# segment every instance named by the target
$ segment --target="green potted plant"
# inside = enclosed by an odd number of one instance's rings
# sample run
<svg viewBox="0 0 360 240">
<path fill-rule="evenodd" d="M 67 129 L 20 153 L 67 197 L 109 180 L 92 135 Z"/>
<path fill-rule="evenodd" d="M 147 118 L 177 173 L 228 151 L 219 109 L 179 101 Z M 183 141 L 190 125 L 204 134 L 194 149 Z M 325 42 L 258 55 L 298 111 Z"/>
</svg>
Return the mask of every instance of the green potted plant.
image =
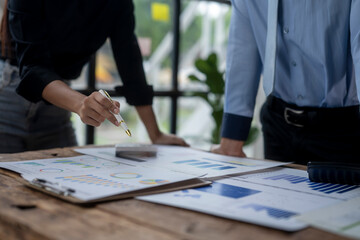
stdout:
<svg viewBox="0 0 360 240">
<path fill-rule="evenodd" d="M 202 73 L 205 77 L 201 79 L 196 76 L 197 75 L 192 74 L 187 77 L 192 81 L 197 82 L 204 84 L 208 87 L 208 92 L 200 92 L 192 93 L 192 96 L 196 96 L 200 97 L 206 101 L 210 106 L 212 110 L 212 117 L 215 123 L 215 126 L 212 132 L 212 143 L 219 143 L 221 136 L 220 134 L 223 114 L 224 100 L 225 83 L 224 78 L 224 72 L 219 70 L 218 63 L 218 59 L 216 53 L 211 53 L 206 59 L 199 58 L 195 60 L 195 66 L 198 71 Z M 248 139 L 247 140 L 244 145 L 250 144 L 257 138 L 259 131 L 257 127 L 251 127 Z"/>
</svg>

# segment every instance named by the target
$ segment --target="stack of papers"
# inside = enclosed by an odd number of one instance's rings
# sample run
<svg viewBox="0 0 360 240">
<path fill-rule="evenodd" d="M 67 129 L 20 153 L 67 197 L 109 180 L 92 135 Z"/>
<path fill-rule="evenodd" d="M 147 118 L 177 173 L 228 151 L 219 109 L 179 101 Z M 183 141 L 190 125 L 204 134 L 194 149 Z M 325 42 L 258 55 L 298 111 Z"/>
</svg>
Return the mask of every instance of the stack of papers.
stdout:
<svg viewBox="0 0 360 240">
<path fill-rule="evenodd" d="M 296 218 L 302 214 L 338 203 L 340 203 L 356 197 L 360 197 L 360 186 L 351 186 L 334 184 L 314 183 L 310 182 L 305 171 L 283 168 L 277 168 L 260 173 L 243 175 L 238 177 L 234 177 L 216 181 L 211 185 L 194 189 L 190 189 L 168 193 L 139 197 L 137 199 L 189 209 L 231 219 L 244 221 L 265 226 L 287 231 L 294 231 L 302 229 L 308 226 L 307 222 L 300 221 Z"/>
<path fill-rule="evenodd" d="M 287 231 L 296 231 L 311 225 L 344 235 L 359 238 L 360 222 L 360 186 L 354 186 L 325 183 L 316 183 L 310 182 L 306 171 L 277 167 L 288 163 L 225 156 L 178 146 L 153 145 L 149 146 L 139 145 L 121 145 L 116 148 L 99 148 L 79 149 L 75 150 L 86 155 L 67 158 L 59 158 L 14 162 L 0 162 L 0 167 L 20 173 L 26 181 L 29 186 L 69 201 L 77 203 L 87 203 L 132 197 L 136 197 L 141 200 L 188 209 L 226 218 L 248 222 Z"/>
<path fill-rule="evenodd" d="M 168 191 L 181 188 L 207 184 L 207 182 L 190 175 L 178 173 L 173 173 L 159 169 L 153 168 L 136 167 L 91 156 L 84 155 L 76 157 L 47 159 L 16 162 L 10 162 L 0 163 L 0 167 L 8 169 L 22 174 L 23 178 L 28 181 L 28 185 L 43 191 L 47 191 L 51 194 L 69 201 L 80 203 L 89 203 L 115 199 L 119 199 L 154 192 Z"/>
<path fill-rule="evenodd" d="M 206 185 L 212 183 L 202 178 L 206 176 L 223 176 L 230 174 L 252 171 L 285 164 L 283 163 L 256 160 L 231 158 L 182 147 L 162 146 L 146 146 L 146 150 L 156 151 L 156 154 L 144 155 L 132 155 L 131 159 L 115 156 L 115 148 L 103 148 L 81 149 L 77 151 L 89 154 L 77 157 L 45 159 L 16 162 L 6 162 L 0 163 L 0 167 L 20 173 L 25 180 L 27 185 L 48 193 L 68 201 L 79 203 L 88 203 L 118 199 L 135 196 L 176 190 Z M 120 146 L 124 153 L 144 152 L 144 146 L 140 145 Z M 133 148 L 141 149 L 133 152 Z"/>
</svg>

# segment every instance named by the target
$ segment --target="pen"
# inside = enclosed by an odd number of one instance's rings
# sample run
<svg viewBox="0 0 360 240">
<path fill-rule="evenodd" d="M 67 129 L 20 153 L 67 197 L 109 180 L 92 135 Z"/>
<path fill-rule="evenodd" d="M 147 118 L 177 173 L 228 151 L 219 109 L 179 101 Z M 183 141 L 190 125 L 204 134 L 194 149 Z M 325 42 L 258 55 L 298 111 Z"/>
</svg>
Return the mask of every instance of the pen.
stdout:
<svg viewBox="0 0 360 240">
<path fill-rule="evenodd" d="M 116 114 L 113 113 L 114 116 L 117 120 L 121 126 L 125 131 L 128 136 L 131 137 L 131 133 L 122 117 L 121 117 L 120 113 Z M 105 97 L 113 103 L 113 101 L 109 94 L 104 90 L 100 89 L 99 92 Z"/>
</svg>

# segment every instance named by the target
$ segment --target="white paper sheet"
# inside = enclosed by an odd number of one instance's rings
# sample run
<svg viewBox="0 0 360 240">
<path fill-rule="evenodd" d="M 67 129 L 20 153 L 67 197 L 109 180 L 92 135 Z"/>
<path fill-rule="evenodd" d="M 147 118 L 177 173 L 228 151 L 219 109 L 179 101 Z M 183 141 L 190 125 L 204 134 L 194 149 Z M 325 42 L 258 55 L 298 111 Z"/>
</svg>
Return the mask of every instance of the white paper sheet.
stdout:
<svg viewBox="0 0 360 240">
<path fill-rule="evenodd" d="M 156 145 L 158 150 L 156 157 L 138 158 L 138 160 L 129 160 L 122 158 L 115 157 L 115 148 L 86 148 L 76 149 L 77 152 L 95 156 L 136 166 L 143 166 L 161 168 L 167 169 L 176 172 L 180 172 L 197 176 L 204 176 L 208 178 L 224 176 L 233 174 L 259 170 L 284 165 L 288 163 L 272 161 L 259 160 L 226 156 L 202 151 L 189 148 L 176 146 Z"/>
<path fill-rule="evenodd" d="M 121 169 L 130 165 L 116 161 L 112 161 L 100 158 L 93 156 L 83 155 L 81 156 L 60 158 L 42 159 L 30 160 L 26 161 L 8 162 L 0 162 L 0 168 L 5 168 L 17 172 L 21 174 L 34 174 L 57 173 L 82 172 L 89 172 L 100 171 L 106 169 Z"/>
<path fill-rule="evenodd" d="M 184 174 L 171 172 L 157 169 L 145 168 L 137 166 L 139 167 L 124 167 L 113 169 L 109 169 L 98 171 L 55 173 L 48 173 L 40 175 L 38 174 L 23 174 L 22 177 L 30 182 L 35 179 L 40 179 L 50 183 L 53 183 L 62 188 L 69 188 L 75 190 L 72 196 L 85 201 L 93 200 L 114 195 L 161 185 L 177 182 L 194 178 L 195 177 Z"/>
<path fill-rule="evenodd" d="M 347 201 L 324 208 L 299 216 L 297 219 L 318 228 L 335 233 L 341 235 L 358 239 L 360 239 L 360 198 L 356 198 Z"/>
<path fill-rule="evenodd" d="M 295 192 L 294 191 L 302 193 L 307 193 L 311 195 L 315 195 L 322 196 L 329 198 L 341 200 L 346 200 L 351 199 L 356 197 L 360 197 L 360 186 L 355 186 L 338 184 L 324 183 L 319 183 L 311 182 L 308 178 L 308 172 L 294 169 L 284 168 L 275 168 L 270 171 L 266 171 L 262 173 L 250 174 L 238 177 L 243 181 L 247 181 L 252 183 L 265 184 L 272 187 L 284 189 Z"/>
<path fill-rule="evenodd" d="M 300 177 L 308 177 L 305 171 L 289 169 L 279 169 L 276 171 L 269 170 L 264 173 L 256 174 L 251 174 L 239 177 L 235 177 L 216 181 L 211 186 L 168 193 L 139 197 L 137 199 L 158 203 L 189 209 L 231 219 L 244 221 L 270 227 L 288 231 L 295 231 L 307 227 L 305 223 L 297 221 L 295 217 L 301 214 L 325 207 L 345 200 L 360 195 L 360 189 L 347 186 L 347 191 L 343 193 L 336 192 L 330 193 L 324 193 L 319 190 L 315 190 L 305 181 L 300 183 Z"/>
</svg>

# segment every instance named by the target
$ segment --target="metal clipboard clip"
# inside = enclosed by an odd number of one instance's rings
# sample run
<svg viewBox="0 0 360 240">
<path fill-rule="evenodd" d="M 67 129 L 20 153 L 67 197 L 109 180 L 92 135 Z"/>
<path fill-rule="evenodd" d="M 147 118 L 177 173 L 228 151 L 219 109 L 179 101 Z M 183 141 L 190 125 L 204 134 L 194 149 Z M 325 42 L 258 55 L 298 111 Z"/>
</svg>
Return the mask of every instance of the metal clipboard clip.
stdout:
<svg viewBox="0 0 360 240">
<path fill-rule="evenodd" d="M 30 182 L 34 185 L 43 189 L 60 195 L 67 196 L 74 194 L 77 191 L 71 188 L 65 187 L 59 184 L 60 183 L 55 183 L 48 181 L 44 179 L 35 178 Z"/>
</svg>

